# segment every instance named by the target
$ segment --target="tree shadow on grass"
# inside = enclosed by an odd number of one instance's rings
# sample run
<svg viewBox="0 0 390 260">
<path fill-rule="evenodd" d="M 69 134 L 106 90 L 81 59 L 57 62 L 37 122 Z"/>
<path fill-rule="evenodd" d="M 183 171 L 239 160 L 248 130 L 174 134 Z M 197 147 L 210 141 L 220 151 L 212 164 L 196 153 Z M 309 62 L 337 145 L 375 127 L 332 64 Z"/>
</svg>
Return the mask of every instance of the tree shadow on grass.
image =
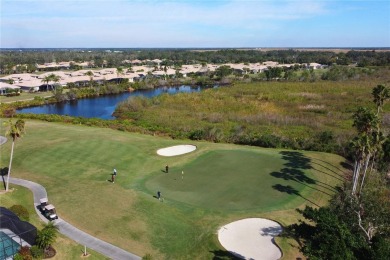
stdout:
<svg viewBox="0 0 390 260">
<path fill-rule="evenodd" d="M 328 162 L 317 158 L 309 157 L 311 161 L 311 163 L 319 166 L 329 171 L 327 172 L 326 172 L 316 169 L 315 170 L 325 174 L 329 176 L 337 179 L 341 181 L 344 181 L 345 179 L 344 175 L 345 171 L 343 170 L 347 169 L 347 168 L 343 166 L 343 169 L 340 168 Z M 345 162 L 342 162 L 341 165 L 346 164 Z M 334 173 L 334 175 L 332 174 L 330 173 Z"/>
<path fill-rule="evenodd" d="M 302 183 L 312 184 L 316 184 L 317 183 L 315 180 L 311 178 L 306 176 L 303 172 L 297 169 L 291 168 L 285 168 L 278 172 L 274 172 L 270 173 L 270 175 L 277 178 L 281 178 L 285 180 L 291 180 L 296 181 Z"/>
<path fill-rule="evenodd" d="M 318 169 L 313 168 L 313 170 L 319 172 L 323 174 L 325 174 L 340 181 L 344 181 L 345 179 L 345 177 L 344 176 L 340 177 L 337 173 L 322 165 L 318 163 L 314 162 L 312 162 L 312 163 L 323 167 L 329 171 L 333 172 L 336 175 L 331 174 L 328 172 L 323 171 Z"/>
<path fill-rule="evenodd" d="M 345 169 L 352 171 L 353 169 L 353 165 L 349 163 L 345 162 L 341 162 L 340 165 Z"/>
<path fill-rule="evenodd" d="M 320 181 L 317 181 L 311 178 L 306 176 L 305 173 L 297 169 L 289 168 L 285 168 L 278 172 L 274 172 L 270 173 L 270 175 L 277 178 L 281 178 L 288 181 L 294 181 L 304 185 L 312 189 L 314 189 L 330 196 L 332 195 L 330 194 L 317 188 L 313 187 L 313 185 L 315 185 L 333 192 L 336 191 L 335 188 L 330 185 Z"/>
<path fill-rule="evenodd" d="M 316 170 L 312 166 L 312 162 L 311 158 L 307 157 L 303 153 L 296 151 L 281 151 L 282 159 L 288 161 L 283 165 L 287 167 L 282 169 L 278 172 L 273 172 L 269 174 L 274 177 L 283 179 L 287 181 L 294 181 L 299 183 L 305 185 L 305 186 L 323 193 L 331 197 L 331 194 L 324 191 L 323 189 L 329 190 L 334 193 L 335 189 L 333 186 L 321 181 L 315 180 L 309 177 L 305 174 L 303 170 L 309 170 L 307 169 Z"/>
<path fill-rule="evenodd" d="M 280 184 L 275 184 L 277 185 L 273 185 L 272 188 L 280 192 L 286 193 L 290 195 L 294 195 L 298 196 L 311 203 L 319 207 L 319 205 L 318 205 L 312 201 L 306 198 L 301 195 L 300 195 L 299 191 L 298 191 L 289 185 L 285 186 Z"/>
<path fill-rule="evenodd" d="M 0 175 L 1 175 L 4 187 L 4 190 L 6 190 L 6 181 L 4 177 L 5 176 L 8 174 L 8 170 L 9 168 L 7 167 L 3 167 L 5 168 L 0 168 Z"/>
<path fill-rule="evenodd" d="M 312 169 L 311 163 L 311 159 L 305 156 L 303 153 L 295 151 L 281 151 L 280 154 L 282 155 L 282 159 L 286 160 L 288 162 L 284 164 L 286 167 L 302 169 Z"/>
<path fill-rule="evenodd" d="M 209 251 L 214 254 L 213 258 L 211 259 L 216 260 L 238 260 L 245 259 L 245 257 L 238 254 L 234 252 L 234 253 L 228 251 L 222 250 L 215 250 L 213 251 Z"/>
</svg>

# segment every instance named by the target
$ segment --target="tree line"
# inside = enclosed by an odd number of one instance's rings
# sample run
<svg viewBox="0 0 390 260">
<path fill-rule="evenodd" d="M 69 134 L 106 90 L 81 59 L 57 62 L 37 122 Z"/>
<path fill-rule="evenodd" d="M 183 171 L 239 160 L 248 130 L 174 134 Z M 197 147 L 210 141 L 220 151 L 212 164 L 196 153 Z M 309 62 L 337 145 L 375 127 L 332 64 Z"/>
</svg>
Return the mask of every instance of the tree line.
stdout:
<svg viewBox="0 0 390 260">
<path fill-rule="evenodd" d="M 284 232 L 284 236 L 296 238 L 302 252 L 311 259 L 365 259 L 386 260 L 390 255 L 390 190 L 389 186 L 390 182 L 389 170 L 390 144 L 389 136 L 382 130 L 383 112 L 383 106 L 385 101 L 390 99 L 390 89 L 382 85 L 377 85 L 372 92 L 373 101 L 376 107 L 375 111 L 367 107 L 358 107 L 353 116 L 353 124 L 357 133 L 351 142 L 349 147 L 353 153 L 353 161 L 352 174 L 344 183 L 343 187 L 339 187 L 329 206 L 320 208 L 307 207 L 303 210 L 297 209 L 306 220 L 289 226 Z"/>
<path fill-rule="evenodd" d="M 284 50 L 243 50 L 231 49 L 209 50 L 171 49 L 122 49 L 114 51 L 107 51 L 103 49 L 67 49 L 63 50 L 51 49 L 39 49 L 9 50 L 3 49 L 0 53 L 0 70 L 1 74 L 7 74 L 28 72 L 30 73 L 36 71 L 36 64 L 41 64 L 55 62 L 90 62 L 90 67 L 117 67 L 122 66 L 124 60 L 148 60 L 159 59 L 163 60 L 162 65 L 173 66 L 173 65 L 180 66 L 184 64 L 207 63 L 219 64 L 228 63 L 252 63 L 263 62 L 271 60 L 281 64 L 304 63 L 318 63 L 326 65 L 346 65 L 355 64 L 362 67 L 373 66 L 385 66 L 390 65 L 390 51 L 360 50 L 359 51 L 353 50 L 346 52 L 338 52 L 323 50 L 319 51 L 309 50 L 296 50 L 292 49 Z"/>
</svg>

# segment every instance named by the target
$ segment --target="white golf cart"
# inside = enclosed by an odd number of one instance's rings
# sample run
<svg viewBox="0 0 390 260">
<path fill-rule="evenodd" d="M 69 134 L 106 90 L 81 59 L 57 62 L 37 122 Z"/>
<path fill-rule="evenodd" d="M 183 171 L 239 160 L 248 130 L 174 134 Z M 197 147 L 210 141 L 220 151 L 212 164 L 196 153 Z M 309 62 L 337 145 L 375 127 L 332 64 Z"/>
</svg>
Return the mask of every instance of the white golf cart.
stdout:
<svg viewBox="0 0 390 260">
<path fill-rule="evenodd" d="M 44 215 L 50 220 L 58 219 L 58 217 L 56 213 L 55 207 L 51 204 L 49 204 L 45 206 L 44 211 Z"/>
</svg>

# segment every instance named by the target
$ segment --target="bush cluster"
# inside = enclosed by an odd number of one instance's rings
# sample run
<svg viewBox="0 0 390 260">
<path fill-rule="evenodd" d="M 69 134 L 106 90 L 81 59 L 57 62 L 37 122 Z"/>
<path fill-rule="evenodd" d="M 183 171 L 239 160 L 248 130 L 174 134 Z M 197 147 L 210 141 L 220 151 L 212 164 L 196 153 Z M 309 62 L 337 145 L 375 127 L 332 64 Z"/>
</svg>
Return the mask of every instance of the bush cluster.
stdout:
<svg viewBox="0 0 390 260">
<path fill-rule="evenodd" d="M 27 209 L 24 206 L 20 205 L 14 205 L 10 207 L 9 210 L 16 214 L 21 220 L 25 221 L 29 221 L 29 213 Z"/>
</svg>

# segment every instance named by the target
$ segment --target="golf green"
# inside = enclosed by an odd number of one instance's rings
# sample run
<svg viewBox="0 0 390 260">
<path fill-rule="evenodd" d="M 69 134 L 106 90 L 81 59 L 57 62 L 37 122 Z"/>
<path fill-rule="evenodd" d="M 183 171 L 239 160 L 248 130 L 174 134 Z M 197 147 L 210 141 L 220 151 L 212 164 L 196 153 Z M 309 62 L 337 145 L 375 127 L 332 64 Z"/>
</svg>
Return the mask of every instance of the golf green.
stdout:
<svg viewBox="0 0 390 260">
<path fill-rule="evenodd" d="M 164 200 L 180 202 L 207 209 L 228 210 L 242 210 L 255 209 L 270 210 L 292 202 L 297 205 L 301 204 L 303 198 L 299 196 L 291 196 L 292 194 L 299 195 L 306 187 L 304 183 L 288 175 L 280 178 L 281 174 L 289 170 L 294 174 L 298 171 L 301 177 L 306 176 L 304 180 L 312 180 L 311 184 L 315 183 L 306 168 L 310 167 L 300 165 L 288 166 L 289 160 L 284 153 L 276 150 L 216 150 L 206 152 L 192 161 L 179 167 L 170 168 L 169 174 L 161 171 L 155 173 L 145 181 L 145 188 L 151 193 L 161 192 Z M 288 187 L 294 192 L 286 192 L 279 187 Z"/>
</svg>

